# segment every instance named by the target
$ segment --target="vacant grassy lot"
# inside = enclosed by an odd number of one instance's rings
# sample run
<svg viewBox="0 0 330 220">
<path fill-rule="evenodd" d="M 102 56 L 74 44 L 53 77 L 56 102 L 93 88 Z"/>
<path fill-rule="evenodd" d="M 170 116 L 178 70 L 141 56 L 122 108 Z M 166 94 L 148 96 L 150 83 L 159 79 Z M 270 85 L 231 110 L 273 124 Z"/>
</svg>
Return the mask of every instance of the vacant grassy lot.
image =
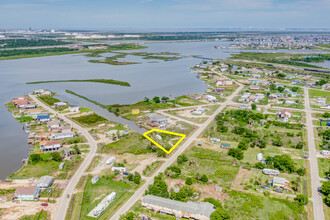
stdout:
<svg viewBox="0 0 330 220">
<path fill-rule="evenodd" d="M 50 218 L 50 214 L 48 212 L 44 211 L 42 211 L 41 215 L 40 212 L 39 212 L 34 215 L 24 216 L 19 219 L 21 220 L 37 220 L 35 219 L 42 220 L 49 220 Z"/>
<path fill-rule="evenodd" d="M 307 214 L 303 207 L 298 205 L 298 203 L 283 199 L 272 198 L 254 195 L 255 194 L 246 193 L 235 191 L 230 191 L 229 194 L 230 197 L 226 200 L 224 207 L 229 214 L 232 219 L 263 219 L 267 220 L 290 219 L 307 219 Z"/>
<path fill-rule="evenodd" d="M 93 184 L 91 183 L 90 179 L 88 180 L 86 185 L 84 189 L 84 193 L 82 201 L 81 219 L 95 219 L 87 216 L 90 211 L 95 207 L 96 207 L 99 202 L 106 196 L 112 192 L 116 192 L 117 194 L 116 200 L 113 201 L 108 208 L 116 203 L 119 198 L 125 193 L 125 191 L 129 189 L 130 185 L 125 183 L 112 181 L 113 180 L 108 180 L 100 178 L 100 179 L 97 183 Z M 106 214 L 107 210 L 105 210 Z"/>
<path fill-rule="evenodd" d="M 51 161 L 40 162 L 36 164 L 28 164 L 21 169 L 16 173 L 11 176 L 11 178 L 21 178 L 40 177 L 46 175 L 50 175 L 56 171 L 60 170 L 59 169 L 59 165 L 61 162 L 52 161 L 50 160 Z"/>
<path fill-rule="evenodd" d="M 39 99 L 47 104 L 47 105 L 52 106 L 55 104 L 53 103 L 60 102 L 60 100 L 55 98 L 52 96 L 47 96 L 42 95 L 38 96 Z"/>
<path fill-rule="evenodd" d="M 230 157 L 224 152 L 213 151 L 209 149 L 205 149 L 193 146 L 192 148 L 185 153 L 187 156 L 189 161 L 191 161 L 194 163 L 186 162 L 181 165 L 177 165 L 181 168 L 183 177 L 194 177 L 198 174 L 202 175 L 205 174 L 210 179 L 221 186 L 229 187 L 238 172 L 238 167 L 232 166 L 232 161 Z"/>
<path fill-rule="evenodd" d="M 309 89 L 309 94 L 310 98 L 314 98 L 323 97 L 321 98 L 325 97 L 327 99 L 327 103 L 329 101 L 330 97 L 330 92 L 326 91 L 311 89 Z"/>
<path fill-rule="evenodd" d="M 118 141 L 105 145 L 100 148 L 100 152 L 103 153 L 109 153 L 113 151 L 117 152 L 118 154 L 131 153 L 136 155 L 149 153 L 151 151 L 146 148 L 151 145 L 151 142 L 138 133 L 132 133 L 118 140 Z"/>
<path fill-rule="evenodd" d="M 101 123 L 107 122 L 107 118 L 106 120 L 105 118 L 94 113 L 95 114 L 90 114 L 85 116 L 77 117 L 73 117 L 72 119 L 86 126 L 94 126 Z"/>
<path fill-rule="evenodd" d="M 328 159 L 322 158 L 318 158 L 319 174 L 319 176 L 322 178 L 326 178 L 327 176 L 326 177 L 326 172 L 329 172 L 330 170 L 330 160 Z"/>
</svg>

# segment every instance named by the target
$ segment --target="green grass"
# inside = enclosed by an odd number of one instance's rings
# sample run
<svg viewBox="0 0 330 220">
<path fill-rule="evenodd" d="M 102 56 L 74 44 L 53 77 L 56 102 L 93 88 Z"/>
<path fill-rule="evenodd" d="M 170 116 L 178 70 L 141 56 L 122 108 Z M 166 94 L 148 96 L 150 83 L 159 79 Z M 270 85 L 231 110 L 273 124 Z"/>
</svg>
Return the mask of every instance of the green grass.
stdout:
<svg viewBox="0 0 330 220">
<path fill-rule="evenodd" d="M 80 109 L 80 113 L 91 112 L 92 110 L 86 107 L 81 107 Z"/>
<path fill-rule="evenodd" d="M 37 213 L 33 215 L 27 215 L 20 218 L 20 220 L 37 220 L 35 219 L 42 220 L 49 220 L 50 218 L 50 214 L 48 212 L 44 211 L 42 211 L 41 215 L 40 212 Z"/>
<path fill-rule="evenodd" d="M 28 82 L 25 84 L 34 84 L 49 83 L 66 82 L 90 82 L 97 83 L 112 84 L 117 85 L 126 86 L 130 87 L 130 83 L 121 81 L 109 79 L 87 79 L 85 80 L 60 80 L 46 81 L 42 81 Z"/>
<path fill-rule="evenodd" d="M 59 169 L 59 164 L 62 162 L 57 162 L 53 161 L 49 160 L 51 161 L 40 162 L 36 164 L 28 164 L 21 169 L 16 173 L 11 176 L 11 178 L 24 178 L 37 177 L 41 177 L 45 175 L 50 175 L 56 171 L 60 170 Z"/>
<path fill-rule="evenodd" d="M 100 153 L 109 153 L 114 151 L 118 153 L 118 154 L 131 153 L 136 155 L 143 154 L 150 152 L 146 147 L 152 143 L 148 141 L 148 140 L 141 135 L 137 133 L 130 133 L 130 134 L 124 137 L 119 139 L 118 141 L 105 145 L 100 148 Z"/>
<path fill-rule="evenodd" d="M 88 180 L 86 185 L 84 189 L 84 193 L 82 202 L 81 219 L 96 219 L 87 216 L 90 211 L 106 196 L 112 192 L 116 192 L 118 194 L 117 195 L 116 199 L 120 198 L 123 193 L 125 193 L 125 191 L 129 189 L 130 185 L 125 183 L 108 180 L 100 178 L 98 182 L 96 184 L 92 184 L 90 179 Z M 118 201 L 114 200 L 110 205 L 114 205 Z M 107 211 L 106 209 L 105 214 Z"/>
<path fill-rule="evenodd" d="M 327 103 L 329 101 L 330 97 L 330 92 L 326 91 L 311 89 L 309 89 L 309 94 L 310 98 L 326 97 L 325 98 L 327 99 Z"/>
<path fill-rule="evenodd" d="M 229 192 L 230 197 L 225 202 L 224 208 L 229 214 L 232 219 L 262 219 L 266 220 L 289 219 L 307 219 L 307 214 L 303 207 L 298 205 L 298 203 L 284 199 L 268 198 L 270 197 L 258 196 L 253 194 L 240 192 L 236 191 Z"/>
<path fill-rule="evenodd" d="M 328 159 L 322 158 L 318 158 L 319 174 L 319 175 L 321 178 L 325 178 L 327 177 L 325 173 L 326 172 L 328 171 L 329 173 L 330 164 L 330 160 Z"/>
<path fill-rule="evenodd" d="M 60 100 L 53 97 L 54 96 L 49 96 L 41 95 L 37 97 L 39 98 L 37 99 L 39 99 L 47 104 L 47 105 L 52 106 L 55 104 L 53 103 L 60 102 Z"/>
<path fill-rule="evenodd" d="M 109 121 L 103 117 L 98 115 L 94 113 L 94 114 L 85 115 L 85 116 L 76 117 L 72 118 L 74 120 L 86 126 L 94 126 L 101 123 L 103 123 Z"/>
<path fill-rule="evenodd" d="M 20 123 L 24 123 L 33 121 L 34 120 L 33 117 L 29 116 L 25 116 L 16 118 Z"/>
<path fill-rule="evenodd" d="M 178 165 L 182 171 L 182 176 L 186 177 L 190 176 L 194 178 L 196 174 L 203 174 L 207 175 L 210 180 L 222 186 L 229 187 L 234 179 L 238 171 L 239 167 L 232 166 L 232 161 L 226 153 L 212 150 L 208 149 L 205 149 L 193 146 L 190 150 L 184 153 L 188 156 L 189 161 L 194 161 L 196 165 L 193 164 L 191 165 L 187 162 L 182 165 Z"/>
<path fill-rule="evenodd" d="M 160 166 L 164 164 L 164 161 L 157 161 L 153 162 L 150 166 L 149 164 L 143 171 L 143 175 L 147 177 L 151 176 Z"/>
</svg>

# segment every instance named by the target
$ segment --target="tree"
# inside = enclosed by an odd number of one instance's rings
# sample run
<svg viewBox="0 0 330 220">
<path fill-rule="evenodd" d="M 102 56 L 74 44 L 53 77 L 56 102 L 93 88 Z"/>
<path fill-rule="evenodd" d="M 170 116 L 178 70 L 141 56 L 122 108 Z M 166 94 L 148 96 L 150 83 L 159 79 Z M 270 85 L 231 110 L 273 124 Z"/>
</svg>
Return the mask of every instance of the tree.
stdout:
<svg viewBox="0 0 330 220">
<path fill-rule="evenodd" d="M 181 169 L 179 167 L 173 166 L 169 166 L 165 171 L 165 175 L 170 177 L 173 178 L 177 178 L 181 173 Z"/>
<path fill-rule="evenodd" d="M 29 161 L 32 161 L 30 162 L 34 164 L 40 162 L 42 159 L 40 155 L 38 154 L 32 154 L 31 156 L 30 154 Z"/>
<path fill-rule="evenodd" d="M 133 181 L 134 177 L 134 175 L 130 173 L 128 176 L 128 180 L 131 181 Z"/>
<path fill-rule="evenodd" d="M 306 168 L 298 168 L 300 169 L 296 169 L 298 170 L 296 171 L 298 175 L 303 176 L 306 174 Z"/>
<path fill-rule="evenodd" d="M 239 160 L 242 160 L 244 158 L 244 154 L 242 150 L 238 148 L 230 148 L 228 152 L 228 155 L 233 157 Z"/>
<path fill-rule="evenodd" d="M 238 148 L 242 150 L 247 150 L 248 148 L 248 142 L 245 140 L 243 140 L 238 144 Z"/>
<path fill-rule="evenodd" d="M 183 163 L 188 161 L 188 157 L 184 154 L 182 154 L 178 156 L 177 161 L 178 164 L 183 164 Z"/>
<path fill-rule="evenodd" d="M 140 184 L 141 180 L 141 175 L 137 172 L 135 172 L 134 175 L 134 183 L 138 185 Z"/>
<path fill-rule="evenodd" d="M 321 187 L 322 194 L 325 194 L 323 195 L 328 196 L 330 193 L 330 181 L 326 181 L 328 182 L 324 182 Z"/>
<path fill-rule="evenodd" d="M 163 96 L 161 99 L 162 102 L 166 102 L 170 99 L 167 97 Z"/>
<path fill-rule="evenodd" d="M 251 106 L 252 110 L 256 110 L 257 108 L 256 104 L 252 103 Z"/>
<path fill-rule="evenodd" d="M 282 93 L 285 89 L 284 87 L 278 86 L 277 90 Z"/>
<path fill-rule="evenodd" d="M 255 168 L 259 169 L 263 169 L 267 166 L 265 164 L 261 162 L 257 162 L 255 165 Z"/>
<path fill-rule="evenodd" d="M 297 87 L 292 87 L 291 90 L 293 92 L 297 92 L 299 88 Z"/>
<path fill-rule="evenodd" d="M 275 138 L 277 139 L 273 140 L 272 144 L 275 146 L 283 146 L 283 141 L 279 138 Z"/>
<path fill-rule="evenodd" d="M 201 182 L 206 183 L 208 182 L 208 178 L 204 173 L 201 178 Z"/>
<path fill-rule="evenodd" d="M 330 194 L 324 198 L 324 201 L 327 206 L 330 206 Z"/>
<path fill-rule="evenodd" d="M 269 156 L 266 158 L 267 164 L 273 168 L 276 168 L 280 170 L 281 171 L 287 171 L 290 173 L 294 172 L 295 171 L 295 167 L 294 162 L 290 156 L 291 155 L 285 154 L 281 154 L 283 155 L 278 155 L 272 156 L 274 157 Z"/>
<path fill-rule="evenodd" d="M 325 118 L 330 118 L 330 112 L 326 112 L 322 114 L 322 117 Z"/>
<path fill-rule="evenodd" d="M 132 211 L 129 212 L 120 216 L 120 220 L 132 220 L 139 219 L 139 215 L 136 213 Z"/>
<path fill-rule="evenodd" d="M 149 98 L 145 97 L 144 100 L 144 102 L 149 102 L 150 101 Z"/>
<path fill-rule="evenodd" d="M 156 178 L 155 176 L 154 183 L 151 185 L 149 185 L 148 190 L 147 189 L 146 194 L 149 194 L 165 198 L 168 198 L 169 196 L 169 192 L 167 191 L 168 187 L 168 186 L 164 180 L 163 179 L 163 175 L 161 172 Z"/>
<path fill-rule="evenodd" d="M 73 147 L 76 155 L 81 154 L 79 147 L 78 148 L 77 144 L 75 144 L 74 147 Z"/>
<path fill-rule="evenodd" d="M 307 205 L 308 203 L 308 196 L 301 194 L 297 195 L 294 199 L 296 201 L 301 205 Z"/>
<path fill-rule="evenodd" d="M 222 208 L 218 208 L 218 209 L 215 210 L 217 211 L 212 212 L 210 216 L 210 220 L 225 220 L 230 219 L 230 217 L 228 213 Z"/>
<path fill-rule="evenodd" d="M 58 162 L 62 161 L 62 157 L 59 152 L 52 152 L 51 155 L 52 160 Z"/>
<path fill-rule="evenodd" d="M 186 184 L 188 185 L 192 185 L 193 183 L 193 179 L 191 177 L 187 177 L 185 181 Z"/>
<path fill-rule="evenodd" d="M 156 96 L 153 98 L 154 103 L 155 102 L 156 103 L 160 103 L 160 98 Z"/>
<path fill-rule="evenodd" d="M 297 143 L 295 147 L 297 149 L 302 149 L 304 145 L 304 143 L 300 141 L 300 142 Z"/>
</svg>

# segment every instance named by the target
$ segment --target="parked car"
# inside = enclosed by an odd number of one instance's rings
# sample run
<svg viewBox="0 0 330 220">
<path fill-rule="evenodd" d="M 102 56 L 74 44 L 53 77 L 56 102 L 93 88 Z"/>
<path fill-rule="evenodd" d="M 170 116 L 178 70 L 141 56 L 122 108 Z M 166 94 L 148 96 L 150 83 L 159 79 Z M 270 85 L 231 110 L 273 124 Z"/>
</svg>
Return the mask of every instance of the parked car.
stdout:
<svg viewBox="0 0 330 220">
<path fill-rule="evenodd" d="M 262 185 L 261 188 L 266 189 L 268 189 L 269 191 L 270 187 L 266 185 Z"/>
<path fill-rule="evenodd" d="M 41 203 L 41 206 L 48 206 L 48 203 Z"/>
<path fill-rule="evenodd" d="M 306 155 L 302 157 L 304 159 L 308 159 L 309 157 L 310 156 Z"/>
<path fill-rule="evenodd" d="M 274 189 L 273 191 L 280 193 L 283 193 L 283 191 L 279 189 Z"/>
<path fill-rule="evenodd" d="M 67 194 L 67 198 L 70 198 L 70 196 L 71 195 Z"/>
</svg>

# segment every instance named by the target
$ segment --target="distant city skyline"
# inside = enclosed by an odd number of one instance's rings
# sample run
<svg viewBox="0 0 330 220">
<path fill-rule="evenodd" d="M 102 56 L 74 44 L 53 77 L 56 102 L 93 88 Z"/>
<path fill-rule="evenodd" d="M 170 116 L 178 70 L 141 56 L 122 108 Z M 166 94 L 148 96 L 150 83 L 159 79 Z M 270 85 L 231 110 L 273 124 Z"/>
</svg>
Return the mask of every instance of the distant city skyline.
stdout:
<svg viewBox="0 0 330 220">
<path fill-rule="evenodd" d="M 205 0 L 201 1 L 193 0 L 114 0 L 93 0 L 95 1 L 79 0 L 0 0 L 0 29 L 8 29 L 10 28 L 25 29 L 30 27 L 34 29 L 42 28 L 47 29 L 53 28 L 58 29 L 84 29 L 139 28 L 143 29 L 148 28 L 251 28 L 253 29 L 268 28 L 282 29 L 285 28 L 330 28 L 330 0 Z"/>
</svg>

